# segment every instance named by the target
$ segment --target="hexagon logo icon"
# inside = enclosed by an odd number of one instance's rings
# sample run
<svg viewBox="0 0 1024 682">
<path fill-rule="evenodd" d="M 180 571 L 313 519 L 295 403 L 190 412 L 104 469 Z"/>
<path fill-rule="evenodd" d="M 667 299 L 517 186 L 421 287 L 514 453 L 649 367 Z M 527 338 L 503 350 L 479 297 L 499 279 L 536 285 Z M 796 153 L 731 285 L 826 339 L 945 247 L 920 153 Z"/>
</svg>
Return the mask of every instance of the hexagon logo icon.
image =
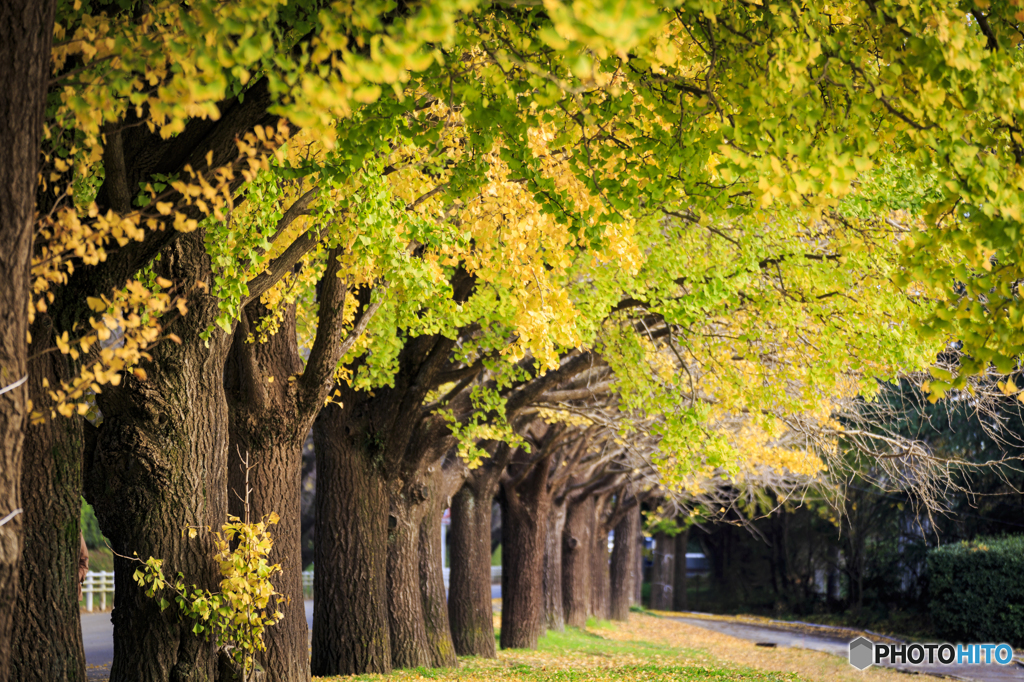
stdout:
<svg viewBox="0 0 1024 682">
<path fill-rule="evenodd" d="M 863 637 L 859 637 L 849 643 L 849 664 L 860 670 L 864 670 L 873 664 L 874 644 L 869 640 Z"/>
</svg>

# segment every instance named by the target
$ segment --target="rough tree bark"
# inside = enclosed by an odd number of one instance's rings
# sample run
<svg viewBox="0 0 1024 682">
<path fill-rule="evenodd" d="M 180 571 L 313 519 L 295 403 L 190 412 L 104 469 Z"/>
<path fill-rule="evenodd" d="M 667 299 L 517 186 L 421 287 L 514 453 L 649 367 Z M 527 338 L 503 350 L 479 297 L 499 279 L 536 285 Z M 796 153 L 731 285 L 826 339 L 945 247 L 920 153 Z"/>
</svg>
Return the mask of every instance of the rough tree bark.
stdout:
<svg viewBox="0 0 1024 682">
<path fill-rule="evenodd" d="M 420 424 L 419 414 L 425 397 L 448 364 L 454 340 L 434 335 L 408 340 L 400 355 L 392 386 L 357 392 L 345 383 L 337 384 L 340 404 L 327 406 L 313 426 L 318 455 L 317 538 L 312 670 L 314 675 L 338 675 L 389 672 L 392 664 L 392 641 L 388 629 L 389 555 L 403 554 L 402 567 L 413 566 L 412 575 L 398 579 L 416 586 L 415 602 L 419 604 L 419 627 L 425 631 L 419 585 L 418 524 L 398 527 L 406 522 L 390 512 L 403 509 L 391 506 L 393 492 L 402 489 L 422 462 L 414 456 L 424 451 L 410 446 Z M 456 300 L 464 300 L 472 288 L 472 279 L 461 275 L 454 285 Z M 401 534 L 418 539 L 403 541 Z M 329 463 L 321 462 L 322 451 Z M 411 601 L 402 605 L 415 608 Z"/>
<path fill-rule="evenodd" d="M 512 453 L 507 445 L 499 444 L 491 456 L 479 467 L 468 473 L 467 480 L 452 498 L 450 538 L 450 571 L 448 605 L 453 644 L 458 655 L 474 655 L 489 658 L 496 656 L 491 597 L 491 534 L 493 505 L 500 477 Z"/>
<path fill-rule="evenodd" d="M 424 667 L 451 667 L 457 663 L 449 625 L 441 559 L 440 533 L 442 516 L 452 494 L 461 486 L 467 470 L 453 450 L 456 444 L 444 419 L 433 415 L 422 420 L 410 442 L 404 462 L 417 465 L 411 473 L 404 468 L 392 479 L 388 542 L 388 602 L 393 666 L 397 668 Z"/>
<path fill-rule="evenodd" d="M 543 584 L 544 596 L 543 623 L 545 627 L 559 632 L 564 632 L 566 623 L 563 588 L 563 547 L 567 516 L 567 502 L 564 498 L 560 499 L 552 499 L 551 507 L 547 517 L 547 528 L 545 538 L 544 571 Z"/>
<path fill-rule="evenodd" d="M 627 621 L 630 605 L 636 602 L 636 586 L 641 580 L 638 572 L 640 549 L 640 507 L 635 505 L 624 514 L 614 529 L 614 542 L 611 560 L 611 615 L 612 620 Z"/>
<path fill-rule="evenodd" d="M 285 618 L 267 632 L 267 651 L 260 657 L 269 682 L 307 682 L 310 678 L 307 625 L 303 605 L 300 489 L 301 485 L 303 443 L 332 386 L 337 362 L 359 335 L 376 308 L 364 306 L 360 319 L 342 344 L 341 335 L 344 324 L 342 312 L 348 290 L 337 276 L 339 250 L 329 252 L 327 267 L 317 290 L 320 309 L 316 337 L 304 370 L 297 346 L 294 305 L 284 311 L 278 331 L 264 343 L 249 343 L 248 338 L 263 317 L 271 313 L 257 301 L 249 303 L 241 316 L 225 371 L 230 419 L 229 477 L 231 514 L 242 518 L 246 491 L 246 458 L 249 463 L 250 513 L 253 521 L 276 511 L 281 520 L 272 531 L 275 541 L 269 560 L 283 567 L 277 586 L 287 604 L 280 605 Z"/>
<path fill-rule="evenodd" d="M 85 486 L 103 530 L 118 555 L 162 558 L 166 575 L 184 574 L 186 583 L 214 589 L 219 579 L 210 537 L 203 535 L 191 540 L 181 534 L 184 526 L 219 528 L 227 513 L 226 481 L 228 434 L 228 415 L 223 386 L 223 370 L 232 337 L 217 329 L 207 343 L 200 339 L 200 332 L 213 325 L 219 311 L 217 299 L 208 293 L 214 287 L 209 258 L 205 251 L 203 230 L 184 235 L 164 252 L 156 270 L 172 281 L 205 283 L 205 288 L 194 284 L 186 291 L 190 313 L 172 322 L 166 331 L 179 335 L 182 344 L 164 342 L 151 350 L 152 360 L 141 364 L 149 376 L 145 382 L 128 373 L 118 389 L 106 389 L 97 397 L 104 416 L 93 450 L 86 453 Z M 135 560 L 115 556 L 114 657 L 110 678 L 112 682 L 208 682 L 214 675 L 215 653 L 210 642 L 192 633 L 190 624 L 181 622 L 175 607 L 161 613 L 156 600 L 147 596 L 131 577 L 138 566 Z"/>
<path fill-rule="evenodd" d="M 675 546 L 674 538 L 659 532 L 655 537 L 655 544 L 651 577 L 651 609 L 656 610 L 672 610 L 672 601 L 674 570 L 673 565 Z"/>
<path fill-rule="evenodd" d="M 16 385 L 28 373 L 27 325 L 30 285 L 29 277 L 40 138 L 43 127 L 45 98 L 49 81 L 48 70 L 56 0 L 11 0 L 0 5 L 0 91 L 0 137 L 4 142 L 0 147 L 0 242 L 4 247 L 0 253 L 0 392 L 0 488 L 0 520 L 21 508 L 21 487 L 23 427 L 27 414 L 28 389 L 24 384 Z M 16 515 L 0 527 L 0 679 L 6 679 L 10 671 L 11 640 L 18 586 L 18 570 L 22 549 L 22 519 Z"/>
<path fill-rule="evenodd" d="M 391 669 L 391 660 L 386 581 L 388 502 L 385 478 L 382 474 L 381 444 L 378 439 L 355 428 L 342 408 L 333 402 L 323 410 L 314 424 L 314 439 L 317 457 L 316 536 L 315 555 L 313 637 L 311 668 L 313 675 L 388 673 Z"/>
<path fill-rule="evenodd" d="M 387 598 L 391 640 L 392 664 L 395 668 L 429 667 L 431 663 L 419 578 L 419 532 L 431 491 L 427 484 L 417 476 L 405 485 L 397 485 L 390 495 L 390 510 L 388 522 L 387 587 Z"/>
<path fill-rule="evenodd" d="M 449 620 L 447 598 L 444 583 L 442 562 L 444 550 L 441 540 L 441 525 L 444 511 L 450 507 L 452 497 L 462 485 L 469 471 L 454 449 L 450 449 L 444 459 L 428 468 L 428 487 L 432 492 L 426 503 L 427 509 L 420 526 L 420 586 L 423 603 L 423 612 L 429 653 L 432 667 L 453 667 L 457 665 L 456 652 Z"/>
<path fill-rule="evenodd" d="M 569 503 L 566 518 L 562 549 L 563 579 L 562 590 L 566 624 L 571 627 L 585 628 L 591 594 L 591 553 L 593 549 L 594 513 L 595 500 L 593 495 L 587 495 Z"/>
<path fill-rule="evenodd" d="M 84 439 L 81 417 L 46 416 L 46 423 L 27 426 L 21 489 L 32 492 L 24 497 L 24 545 L 16 614 L 18 624 L 13 634 L 11 679 L 20 682 L 79 682 L 85 680 L 85 665 L 78 596 L 78 569 L 80 545 L 80 501 Z M 66 355 L 51 353 L 34 358 L 29 364 L 29 391 L 34 405 L 45 405 L 49 399 L 43 381 L 53 386 L 70 379 Z M 45 344 L 53 335 L 49 317 L 45 314 L 38 316 L 32 327 L 33 338 Z"/>
<path fill-rule="evenodd" d="M 299 491 L 301 483 L 301 446 L 313 419 L 296 414 L 295 383 L 287 380 L 302 369 L 295 344 L 294 307 L 285 312 L 279 331 L 264 344 L 248 344 L 245 339 L 263 312 L 258 304 L 250 304 L 242 313 L 225 370 L 225 380 L 230 419 L 228 459 L 229 465 L 229 512 L 240 519 L 246 516 L 245 501 L 248 487 L 249 521 L 256 521 L 273 512 L 280 516 L 280 522 L 270 530 L 275 541 L 268 561 L 281 565 L 283 573 L 273 581 L 285 602 L 277 606 L 285 615 L 265 636 L 266 651 L 258 658 L 270 681 L 306 682 L 310 679 L 307 651 L 308 632 L 303 605 Z"/>
<path fill-rule="evenodd" d="M 686 554 L 689 537 L 689 529 L 687 528 L 677 535 L 675 539 L 673 606 L 673 611 L 688 611 Z"/>
<path fill-rule="evenodd" d="M 502 518 L 502 613 L 500 641 L 502 649 L 517 648 L 535 649 L 540 635 L 540 617 L 543 600 L 543 576 L 544 542 L 547 529 L 546 518 L 550 510 L 551 494 L 546 485 L 551 457 L 549 452 L 538 465 L 532 466 L 521 486 L 507 480 L 502 482 L 501 508 Z"/>
<path fill-rule="evenodd" d="M 545 546 L 548 527 L 547 519 L 551 513 L 554 498 L 572 475 L 589 442 L 584 433 L 567 430 L 563 424 L 532 427 L 539 429 L 539 433 L 527 433 L 532 451 L 518 450 L 501 479 L 502 546 L 502 621 L 500 643 L 502 648 L 535 648 L 543 627 Z"/>
<path fill-rule="evenodd" d="M 599 495 L 595 495 L 593 523 L 594 531 L 592 535 L 592 549 L 590 553 L 591 591 L 590 604 L 590 614 L 599 620 L 608 620 L 610 616 L 610 583 L 608 537 L 610 529 L 607 524 L 610 518 L 607 509 L 612 496 L 610 491 Z"/>
<path fill-rule="evenodd" d="M 635 557 L 636 575 L 633 597 L 633 603 L 639 605 L 643 602 L 642 589 L 645 577 L 644 572 L 644 560 L 643 551 L 645 547 L 645 539 L 642 530 L 642 515 L 638 515 L 637 545 Z"/>
</svg>

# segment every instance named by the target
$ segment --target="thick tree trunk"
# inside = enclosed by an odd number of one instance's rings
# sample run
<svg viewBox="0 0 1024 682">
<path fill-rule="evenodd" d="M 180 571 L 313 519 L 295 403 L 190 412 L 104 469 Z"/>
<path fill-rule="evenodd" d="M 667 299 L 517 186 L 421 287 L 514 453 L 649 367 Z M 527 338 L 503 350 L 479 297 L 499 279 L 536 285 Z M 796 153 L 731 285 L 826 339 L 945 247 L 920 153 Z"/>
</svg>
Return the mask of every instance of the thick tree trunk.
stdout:
<svg viewBox="0 0 1024 682">
<path fill-rule="evenodd" d="M 584 498 L 571 502 L 568 506 L 563 541 L 563 583 L 562 590 L 566 624 L 571 627 L 584 628 L 586 624 L 591 594 L 591 553 L 593 545 L 594 496 L 588 495 Z"/>
<path fill-rule="evenodd" d="M 267 682 L 308 682 L 310 678 L 308 648 L 308 629 L 303 605 L 300 491 L 303 443 L 311 426 L 311 419 L 296 408 L 295 382 L 288 380 L 302 369 L 295 340 L 295 312 L 293 306 L 284 314 L 279 331 L 264 344 L 248 344 L 245 339 L 263 311 L 260 305 L 249 304 L 235 334 L 225 373 L 225 378 L 230 417 L 229 473 L 229 511 L 236 517 L 245 518 L 246 484 L 248 488 L 249 520 L 255 521 L 276 512 L 281 521 L 270 529 L 274 542 L 268 561 L 282 566 L 282 574 L 274 579 L 275 588 L 283 595 L 277 606 L 285 616 L 264 635 L 266 647 L 259 661 L 267 675 Z M 245 461 L 249 464 L 247 482 Z"/>
<path fill-rule="evenodd" d="M 17 609 L 17 622 L 12 641 L 12 679 L 21 682 L 80 682 L 86 678 L 78 595 L 78 572 L 80 545 L 80 495 L 82 484 L 83 431 L 81 417 L 66 418 L 58 416 L 43 423 L 27 427 L 22 476 L 24 515 L 24 541 Z M 51 387 L 69 379 L 65 356 L 51 353 L 29 362 L 30 394 L 35 405 L 44 405 L 48 399 L 42 383 L 45 377 Z M 43 344 L 52 339 L 52 329 L 45 318 L 37 318 L 32 337 Z"/>
<path fill-rule="evenodd" d="M 38 168 L 53 27 L 56 0 L 6 0 L 0 7 L 0 93 L 0 138 L 4 141 L 0 148 L 0 261 L 0 391 L 4 391 L 0 398 L 0 520 L 22 507 L 20 494 L 24 424 L 27 416 L 28 388 L 24 385 L 14 386 L 27 375 L 27 335 L 30 282 L 29 274 Z M 22 549 L 22 517 L 16 515 L 0 527 L 0 680 L 7 679 L 10 669 L 10 648 L 18 586 L 18 570 Z"/>
<path fill-rule="evenodd" d="M 610 615 L 613 620 L 624 621 L 628 620 L 629 607 L 635 602 L 636 585 L 640 584 L 640 576 L 638 572 L 640 524 L 640 509 L 638 505 L 627 511 L 614 530 L 614 542 L 611 560 L 610 577 L 611 582 Z"/>
<path fill-rule="evenodd" d="M 93 453 L 87 453 L 86 484 L 103 531 L 119 555 L 161 558 L 168 577 L 183 572 L 186 584 L 215 589 L 219 579 L 211 538 L 204 534 L 189 540 L 181 531 L 187 526 L 220 528 L 227 512 L 226 488 L 228 417 L 223 385 L 224 365 L 231 337 L 217 329 L 208 343 L 200 339 L 200 332 L 213 325 L 218 311 L 217 300 L 206 292 L 214 285 L 201 230 L 180 237 L 162 256 L 157 273 L 173 281 L 192 282 L 203 278 L 208 288 L 192 287 L 188 293 L 189 313 L 167 328 L 183 340 L 181 345 L 164 341 L 151 351 L 153 360 L 144 364 L 149 378 L 144 382 L 127 373 L 119 389 L 107 389 L 97 397 L 105 418 Z M 131 577 L 139 565 L 134 559 L 115 558 L 114 658 L 110 678 L 112 682 L 205 682 L 213 677 L 216 655 L 206 636 L 196 636 L 174 607 L 161 613 L 156 600 L 147 596 Z"/>
<path fill-rule="evenodd" d="M 452 498 L 450 538 L 450 565 L 448 605 L 453 642 L 457 655 L 491 658 L 496 656 L 491 598 L 491 531 L 494 490 L 489 481 L 479 484 L 471 477 Z"/>
<path fill-rule="evenodd" d="M 453 667 L 457 665 L 456 653 L 449 621 L 447 598 L 445 590 L 442 564 L 444 549 L 441 540 L 441 525 L 444 512 L 449 506 L 452 496 L 462 485 L 468 471 L 455 452 L 450 452 L 444 461 L 428 467 L 428 483 L 431 493 L 426 503 L 427 508 L 420 526 L 420 584 L 423 603 L 424 622 L 427 634 L 428 651 L 432 667 Z"/>
<path fill-rule="evenodd" d="M 543 577 L 544 605 L 543 626 L 558 632 L 564 632 L 566 623 L 563 590 L 563 535 L 566 524 L 567 502 L 563 500 L 552 500 L 551 509 L 547 517 L 547 529 L 545 535 L 544 571 Z"/>
<path fill-rule="evenodd" d="M 535 649 L 540 635 L 540 617 L 543 604 L 543 578 L 544 538 L 547 528 L 545 519 L 550 510 L 550 497 L 545 490 L 525 500 L 518 500 L 516 492 L 506 487 L 502 499 L 502 610 L 500 644 L 503 649 L 516 648 Z M 546 487 L 547 467 L 538 467 L 532 476 L 542 477 L 540 484 Z"/>
<path fill-rule="evenodd" d="M 672 601 L 674 570 L 673 564 L 675 548 L 674 538 L 659 532 L 655 537 L 655 544 L 651 580 L 651 609 L 656 610 L 672 610 Z"/>
<path fill-rule="evenodd" d="M 317 455 L 316 529 L 313 634 L 311 671 L 317 676 L 390 673 L 392 660 L 388 616 L 387 577 L 389 501 L 381 465 L 379 440 L 349 421 L 349 410 L 331 404 L 323 410 L 314 425 L 314 439 Z"/>
<path fill-rule="evenodd" d="M 599 620 L 608 620 L 610 616 L 610 587 L 608 533 L 603 521 L 605 508 L 608 503 L 610 495 L 606 494 L 595 499 L 595 512 L 592 523 L 594 530 L 592 540 L 592 548 L 590 554 L 590 583 L 591 587 L 590 608 L 590 614 Z"/>
<path fill-rule="evenodd" d="M 418 478 L 390 494 L 390 512 L 388 520 L 387 551 L 387 601 L 390 627 L 392 664 L 394 668 L 429 667 L 431 663 L 419 580 L 420 538 L 420 526 L 426 511 L 426 502 L 431 492 L 428 486 Z"/>
<path fill-rule="evenodd" d="M 436 453 L 446 450 L 447 437 L 435 442 L 428 434 L 424 440 L 417 440 L 410 447 L 429 454 L 414 455 L 411 459 L 422 463 L 409 483 L 391 493 L 388 544 L 388 602 L 393 667 L 398 668 L 425 667 L 452 667 L 457 663 L 449 625 L 441 559 L 442 549 L 440 543 L 441 520 L 451 495 L 464 480 L 466 469 L 457 456 L 447 461 Z M 447 426 L 441 432 L 447 435 Z"/>
<path fill-rule="evenodd" d="M 673 596 L 673 611 L 688 611 L 687 576 L 686 554 L 689 537 L 689 528 L 676 535 L 675 542 L 674 577 Z"/>
<path fill-rule="evenodd" d="M 414 437 L 422 437 L 419 411 L 436 375 L 447 362 L 455 341 L 442 337 L 420 337 L 407 342 L 399 358 L 400 371 L 393 377 L 393 386 L 357 392 L 345 383 L 338 383 L 339 401 L 323 409 L 313 429 L 318 458 L 317 535 L 312 674 L 317 675 L 359 674 L 390 671 L 395 646 L 389 624 L 389 605 L 418 613 L 418 626 L 412 621 L 390 621 L 402 628 L 419 628 L 410 647 L 403 640 L 395 657 L 403 665 L 425 665 L 427 648 L 419 578 L 418 527 L 424 513 L 414 508 L 423 506 L 409 497 L 413 489 L 402 490 L 403 482 L 413 480 L 428 450 L 410 445 Z M 456 298 L 460 299 L 473 280 L 467 277 L 456 289 Z M 437 419 L 445 435 L 451 436 L 444 421 Z"/>
</svg>

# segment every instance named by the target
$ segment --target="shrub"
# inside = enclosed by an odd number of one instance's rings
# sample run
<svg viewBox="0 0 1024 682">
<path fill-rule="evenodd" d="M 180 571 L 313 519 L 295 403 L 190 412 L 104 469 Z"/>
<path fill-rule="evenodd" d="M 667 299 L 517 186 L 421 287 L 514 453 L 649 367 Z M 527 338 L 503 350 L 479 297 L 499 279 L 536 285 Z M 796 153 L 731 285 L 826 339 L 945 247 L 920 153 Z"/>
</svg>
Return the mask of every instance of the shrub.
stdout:
<svg viewBox="0 0 1024 682">
<path fill-rule="evenodd" d="M 1024 543 L 1024 537 L 1005 537 L 1001 538 L 984 538 L 938 547 L 930 552 L 928 557 L 930 608 L 936 631 L 951 640 L 962 642 L 1005 642 L 1017 647 L 1024 646 Z"/>
</svg>

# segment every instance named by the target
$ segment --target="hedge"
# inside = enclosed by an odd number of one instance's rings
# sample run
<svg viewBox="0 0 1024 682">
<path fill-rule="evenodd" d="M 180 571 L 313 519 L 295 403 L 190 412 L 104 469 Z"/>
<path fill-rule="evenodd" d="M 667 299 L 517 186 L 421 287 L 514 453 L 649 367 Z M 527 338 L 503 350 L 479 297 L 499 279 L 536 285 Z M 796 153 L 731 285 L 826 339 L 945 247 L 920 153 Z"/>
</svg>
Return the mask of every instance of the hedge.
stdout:
<svg viewBox="0 0 1024 682">
<path fill-rule="evenodd" d="M 1024 537 L 1010 536 L 998 538 L 982 538 L 938 547 L 928 554 L 930 608 L 933 624 L 939 634 L 954 642 L 1006 642 L 1015 647 L 1024 646 Z"/>
</svg>

